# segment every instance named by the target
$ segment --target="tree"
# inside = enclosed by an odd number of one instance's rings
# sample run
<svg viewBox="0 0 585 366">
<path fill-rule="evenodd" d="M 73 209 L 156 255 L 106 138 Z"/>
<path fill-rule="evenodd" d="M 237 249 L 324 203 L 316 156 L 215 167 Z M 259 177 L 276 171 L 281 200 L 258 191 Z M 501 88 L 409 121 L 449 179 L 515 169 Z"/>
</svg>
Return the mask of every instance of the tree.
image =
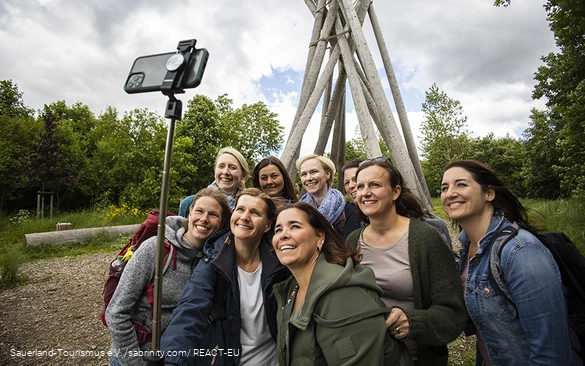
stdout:
<svg viewBox="0 0 585 366">
<path fill-rule="evenodd" d="M 276 114 L 268 110 L 265 104 L 260 102 L 235 109 L 232 106 L 233 101 L 225 94 L 220 96 L 214 101 L 207 97 L 198 94 L 188 102 L 188 108 L 182 120 L 177 123 L 175 150 L 181 161 L 187 162 L 187 166 L 181 168 L 181 189 L 189 194 L 193 194 L 213 181 L 214 173 L 213 166 L 216 154 L 222 147 L 231 146 L 240 151 L 246 158 L 251 169 L 258 160 L 279 150 L 283 140 L 283 127 L 279 124 Z"/>
<path fill-rule="evenodd" d="M 96 150 L 91 156 L 92 163 L 84 178 L 88 189 L 92 192 L 92 203 L 100 205 L 125 203 L 132 207 L 147 208 L 157 207 L 159 204 L 166 133 L 166 127 L 163 119 L 157 114 L 146 109 L 136 109 L 127 113 L 119 120 L 115 108 L 107 108 L 105 112 L 98 117 L 97 125 L 90 138 L 97 141 Z M 178 183 L 172 178 L 170 192 L 174 192 L 173 184 Z"/>
<path fill-rule="evenodd" d="M 531 120 L 530 125 L 524 132 L 525 143 L 524 144 L 526 160 L 525 168 L 526 194 L 529 197 L 540 197 L 550 199 L 557 199 L 561 194 L 560 187 L 561 183 L 561 179 L 558 173 L 559 167 L 560 149 L 557 148 L 556 143 L 558 134 L 550 124 L 546 112 L 533 109 L 530 116 Z"/>
<path fill-rule="evenodd" d="M 533 98 L 538 99 L 544 97 L 548 98 L 546 104 L 548 111 L 545 115 L 551 130 L 555 132 L 556 138 L 554 144 L 560 151 L 558 162 L 554 167 L 560 178 L 560 192 L 562 196 L 576 196 L 585 197 L 585 41 L 585 4 L 581 1 L 557 0 L 548 0 L 545 6 L 550 27 L 554 33 L 556 43 L 560 50 L 560 53 L 550 53 L 542 58 L 545 65 L 538 68 L 535 77 L 537 83 L 533 92 Z"/>
<path fill-rule="evenodd" d="M 26 193 L 23 189 L 28 177 L 24 174 L 26 158 L 35 148 L 42 130 L 42 122 L 35 120 L 33 116 L 33 110 L 25 105 L 17 85 L 8 80 L 2 80 L 0 84 L 0 151 L 3 151 L 0 155 L 0 214 L 4 210 L 6 203 L 10 201 L 14 202 L 24 197 Z"/>
<path fill-rule="evenodd" d="M 493 169 L 500 174 L 505 182 L 512 186 L 518 195 L 523 196 L 526 194 L 525 173 L 524 169 L 525 161 L 525 152 L 523 144 L 520 140 L 508 136 L 501 138 L 495 138 L 493 133 L 489 133 L 488 135 L 482 138 L 474 139 L 470 141 L 470 153 L 469 158 L 478 160 L 487 164 Z"/>
<path fill-rule="evenodd" d="M 366 160 L 367 156 L 366 154 L 363 140 L 360 138 L 355 138 L 346 142 L 346 163 L 355 160 Z M 378 133 L 378 141 L 381 152 L 383 156 L 391 157 L 390 153 L 382 138 Z"/>
<path fill-rule="evenodd" d="M 18 84 L 13 84 L 12 80 L 0 80 L 0 115 L 13 118 L 24 117 L 29 117 L 33 116 L 33 110 L 25 105 L 22 97 L 23 93 L 18 91 Z"/>
<path fill-rule="evenodd" d="M 431 194 L 435 196 L 438 194 L 443 169 L 450 161 L 467 157 L 469 153 L 470 140 L 465 130 L 467 119 L 463 114 L 463 110 L 459 101 L 449 98 L 445 92 L 439 90 L 434 83 L 426 93 L 425 101 L 422 105 L 422 111 L 426 114 L 421 125 L 422 138 L 423 160 L 422 164 Z"/>
</svg>

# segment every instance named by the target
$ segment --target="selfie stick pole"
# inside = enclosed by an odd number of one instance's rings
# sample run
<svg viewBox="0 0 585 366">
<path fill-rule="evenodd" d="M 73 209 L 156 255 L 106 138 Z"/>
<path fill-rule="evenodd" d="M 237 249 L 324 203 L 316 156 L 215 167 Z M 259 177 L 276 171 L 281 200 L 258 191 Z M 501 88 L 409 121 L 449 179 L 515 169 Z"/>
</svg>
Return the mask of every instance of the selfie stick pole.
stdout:
<svg viewBox="0 0 585 366">
<path fill-rule="evenodd" d="M 159 215 L 157 238 L 156 261 L 154 283 L 152 334 L 152 351 L 147 360 L 147 366 L 164 366 L 164 356 L 160 350 L 161 332 L 161 323 L 160 319 L 162 284 L 165 230 L 166 213 L 168 208 L 168 195 L 170 183 L 170 173 L 172 157 L 172 152 L 175 122 L 182 118 L 182 102 L 174 97 L 174 93 L 185 93 L 181 86 L 185 67 L 172 69 L 167 65 L 168 71 L 162 86 L 161 90 L 169 99 L 166 106 L 165 117 L 170 119 L 166 142 L 162 180 Z M 181 54 L 184 58 L 184 65 L 189 65 L 191 58 L 191 51 L 194 49 L 196 40 L 180 41 L 177 54 Z"/>
</svg>

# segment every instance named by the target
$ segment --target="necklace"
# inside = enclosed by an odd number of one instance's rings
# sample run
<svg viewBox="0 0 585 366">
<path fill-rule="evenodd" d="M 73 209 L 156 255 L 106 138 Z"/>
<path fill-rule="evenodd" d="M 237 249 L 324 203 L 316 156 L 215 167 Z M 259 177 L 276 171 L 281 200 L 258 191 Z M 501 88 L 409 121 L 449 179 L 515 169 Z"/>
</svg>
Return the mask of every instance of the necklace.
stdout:
<svg viewBox="0 0 585 366">
<path fill-rule="evenodd" d="M 296 295 L 299 288 L 298 282 L 294 287 L 290 295 L 289 296 L 287 302 L 280 308 L 283 310 L 290 304 Z"/>
</svg>

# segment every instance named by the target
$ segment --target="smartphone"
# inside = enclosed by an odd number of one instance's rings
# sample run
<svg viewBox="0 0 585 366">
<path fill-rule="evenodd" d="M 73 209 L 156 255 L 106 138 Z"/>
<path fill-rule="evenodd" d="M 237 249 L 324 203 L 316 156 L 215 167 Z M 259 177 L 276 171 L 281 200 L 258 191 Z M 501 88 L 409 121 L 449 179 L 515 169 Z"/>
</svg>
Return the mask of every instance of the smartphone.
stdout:
<svg viewBox="0 0 585 366">
<path fill-rule="evenodd" d="M 177 52 L 170 52 L 168 53 L 158 54 L 138 57 L 134 62 L 125 84 L 124 89 L 128 94 L 137 93 L 160 91 L 164 79 L 167 74 L 166 64 L 168 59 Z M 185 74 L 182 84 L 176 87 L 182 89 L 189 88 L 195 88 L 200 84 L 206 65 L 209 56 L 209 52 L 205 48 L 193 50 L 193 56 L 189 65 L 186 66 Z"/>
</svg>

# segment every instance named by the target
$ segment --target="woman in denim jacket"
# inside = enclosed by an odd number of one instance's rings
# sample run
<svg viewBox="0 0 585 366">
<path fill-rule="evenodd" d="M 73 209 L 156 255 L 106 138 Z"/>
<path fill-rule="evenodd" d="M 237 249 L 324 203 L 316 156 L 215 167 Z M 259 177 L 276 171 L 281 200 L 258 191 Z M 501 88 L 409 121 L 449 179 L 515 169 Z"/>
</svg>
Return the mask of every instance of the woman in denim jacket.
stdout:
<svg viewBox="0 0 585 366">
<path fill-rule="evenodd" d="M 466 306 L 477 335 L 477 365 L 578 365 L 582 362 L 572 350 L 560 272 L 550 252 L 532 233 L 536 230 L 528 221 L 526 209 L 492 170 L 482 163 L 472 160 L 461 160 L 450 163 L 444 170 L 441 186 L 441 201 L 444 211 L 462 229 L 459 239 L 462 244 L 460 270 Z M 516 236 L 505 245 L 501 255 L 502 271 L 515 306 L 496 290 L 495 285 L 488 275 L 490 252 L 497 233 L 512 222 L 518 223 L 521 228 Z"/>
</svg>

